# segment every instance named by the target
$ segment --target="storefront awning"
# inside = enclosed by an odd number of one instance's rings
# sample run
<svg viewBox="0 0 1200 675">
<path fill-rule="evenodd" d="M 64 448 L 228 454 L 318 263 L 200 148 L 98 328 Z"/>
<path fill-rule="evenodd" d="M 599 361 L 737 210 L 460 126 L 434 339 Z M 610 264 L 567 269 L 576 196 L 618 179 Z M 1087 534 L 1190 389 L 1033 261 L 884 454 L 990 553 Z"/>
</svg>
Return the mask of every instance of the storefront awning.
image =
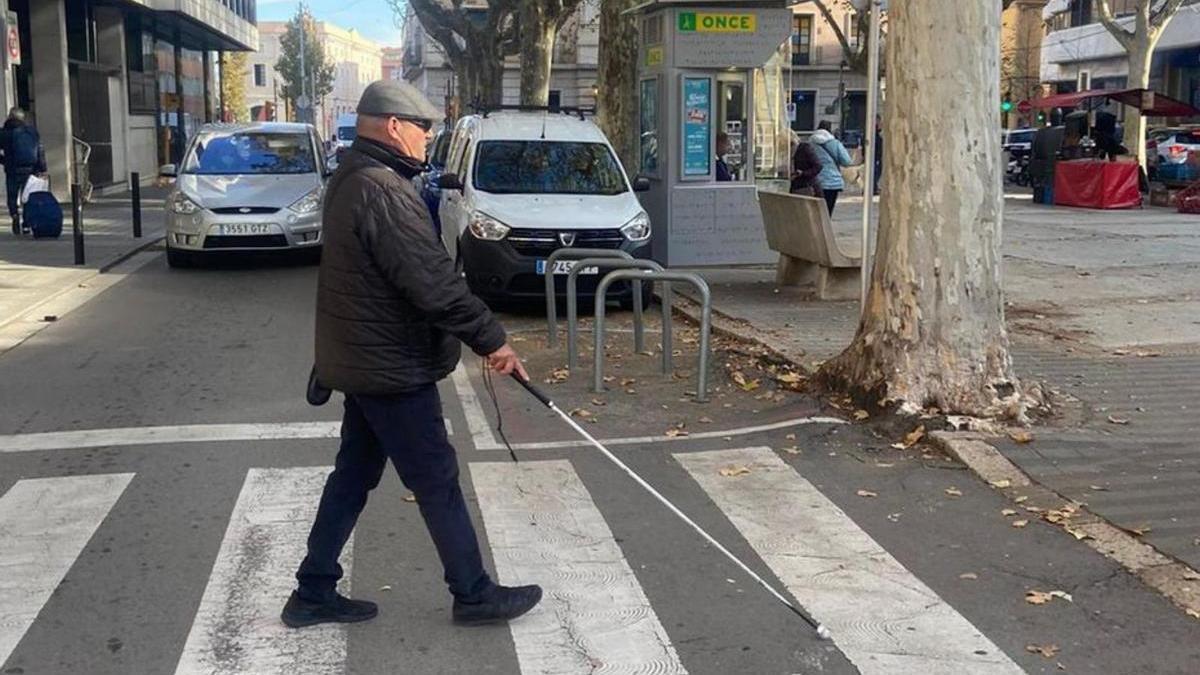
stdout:
<svg viewBox="0 0 1200 675">
<path fill-rule="evenodd" d="M 1147 89 L 1136 88 L 1132 89 L 1097 89 L 1053 95 L 1029 101 L 1034 108 L 1057 108 L 1078 107 L 1086 100 L 1096 98 L 1106 98 L 1141 110 L 1144 116 L 1159 117 L 1183 117 L 1200 116 L 1200 110 L 1184 102 Z"/>
</svg>

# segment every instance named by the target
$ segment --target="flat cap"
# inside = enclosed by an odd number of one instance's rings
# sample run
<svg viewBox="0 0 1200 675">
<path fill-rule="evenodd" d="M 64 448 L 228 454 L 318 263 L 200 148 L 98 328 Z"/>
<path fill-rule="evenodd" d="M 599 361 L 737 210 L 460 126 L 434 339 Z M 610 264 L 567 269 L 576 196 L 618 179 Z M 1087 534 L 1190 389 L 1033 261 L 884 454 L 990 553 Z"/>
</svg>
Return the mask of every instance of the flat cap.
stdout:
<svg viewBox="0 0 1200 675">
<path fill-rule="evenodd" d="M 390 80 L 377 80 L 368 85 L 357 104 L 356 113 L 365 115 L 405 117 L 415 119 L 423 119 L 435 123 L 444 118 L 444 113 L 435 106 L 415 87 L 405 82 Z"/>
</svg>

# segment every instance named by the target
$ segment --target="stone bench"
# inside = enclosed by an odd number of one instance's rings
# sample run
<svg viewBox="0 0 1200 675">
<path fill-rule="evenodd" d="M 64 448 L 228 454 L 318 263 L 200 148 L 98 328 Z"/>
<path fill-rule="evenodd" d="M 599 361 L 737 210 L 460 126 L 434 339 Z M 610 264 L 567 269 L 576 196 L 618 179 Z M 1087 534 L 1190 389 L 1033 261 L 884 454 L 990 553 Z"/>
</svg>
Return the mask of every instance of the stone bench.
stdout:
<svg viewBox="0 0 1200 675">
<path fill-rule="evenodd" d="M 758 198 L 769 248 L 780 254 L 777 270 L 777 283 L 782 286 L 814 285 L 819 298 L 826 300 L 858 299 L 860 291 L 861 258 L 843 251 L 836 240 L 824 199 L 777 192 L 759 191 Z"/>
</svg>

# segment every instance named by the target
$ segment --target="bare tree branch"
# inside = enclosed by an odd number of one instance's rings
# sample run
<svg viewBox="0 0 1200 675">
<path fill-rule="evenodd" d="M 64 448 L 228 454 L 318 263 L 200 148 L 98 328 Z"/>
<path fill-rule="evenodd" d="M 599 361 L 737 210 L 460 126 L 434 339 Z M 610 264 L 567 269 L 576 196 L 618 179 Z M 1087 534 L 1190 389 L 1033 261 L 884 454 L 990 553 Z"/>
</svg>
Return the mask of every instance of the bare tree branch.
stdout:
<svg viewBox="0 0 1200 675">
<path fill-rule="evenodd" d="M 1111 9 L 1110 0 L 1098 0 L 1096 5 L 1099 12 L 1099 17 L 1102 24 L 1124 49 L 1128 52 L 1134 45 L 1135 33 L 1128 30 L 1121 26 L 1117 21 Z M 1151 0 L 1143 0 L 1148 3 Z"/>
</svg>

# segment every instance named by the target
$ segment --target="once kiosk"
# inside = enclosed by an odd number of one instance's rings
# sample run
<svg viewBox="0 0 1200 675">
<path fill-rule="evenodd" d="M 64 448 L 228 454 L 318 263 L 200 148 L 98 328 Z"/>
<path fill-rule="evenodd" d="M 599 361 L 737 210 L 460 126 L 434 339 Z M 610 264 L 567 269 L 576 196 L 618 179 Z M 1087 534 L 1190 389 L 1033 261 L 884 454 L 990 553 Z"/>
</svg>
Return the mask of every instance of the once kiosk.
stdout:
<svg viewBox="0 0 1200 675">
<path fill-rule="evenodd" d="M 792 34 L 792 13 L 783 2 L 718 2 L 657 0 L 630 10 L 640 17 L 638 93 L 641 173 L 651 180 L 651 190 L 639 196 L 653 223 L 652 256 L 666 266 L 772 263 L 775 256 L 768 250 L 757 200 L 756 173 L 767 173 L 776 178 L 786 178 L 790 147 L 784 110 L 782 83 L 777 76 L 773 82 L 761 70 L 773 56 L 778 60 L 781 46 Z"/>
</svg>

